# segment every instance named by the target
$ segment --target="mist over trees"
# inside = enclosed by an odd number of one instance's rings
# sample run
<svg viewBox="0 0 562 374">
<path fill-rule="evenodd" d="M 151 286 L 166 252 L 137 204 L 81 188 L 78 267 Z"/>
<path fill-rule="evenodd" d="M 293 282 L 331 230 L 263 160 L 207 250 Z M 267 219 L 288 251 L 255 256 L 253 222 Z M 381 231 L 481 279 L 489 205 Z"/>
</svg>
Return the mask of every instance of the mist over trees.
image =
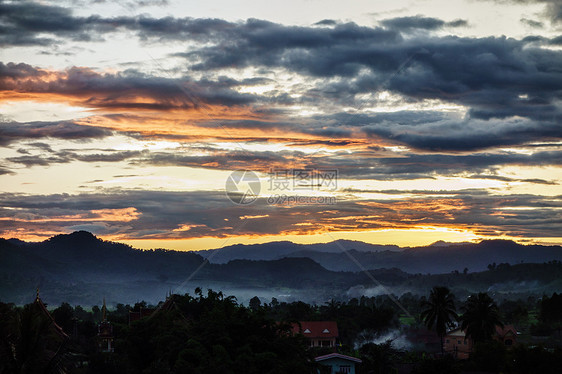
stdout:
<svg viewBox="0 0 562 374">
<path fill-rule="evenodd" d="M 562 253 L 559 247 L 524 246 L 504 241 L 489 241 L 484 243 L 402 249 L 395 247 L 388 249 L 359 242 L 344 242 L 351 247 L 350 254 L 367 267 L 371 275 L 384 285 L 385 289 L 377 288 L 369 277 L 333 243 L 319 244 L 306 246 L 283 242 L 254 246 L 235 246 L 223 249 L 216 257 L 222 256 L 223 251 L 232 250 L 234 259 L 202 265 L 210 252 L 183 252 L 163 250 L 140 251 L 123 244 L 104 241 L 87 232 L 82 231 L 66 235 L 59 235 L 43 242 L 35 243 L 0 239 L 0 282 L 0 299 L 22 305 L 27 302 L 37 287 L 50 293 L 52 302 L 59 304 L 65 302 L 87 306 L 101 303 L 102 296 L 112 305 L 119 303 L 134 303 L 141 299 L 155 303 L 171 290 L 177 293 L 185 293 L 197 287 L 220 289 L 246 303 L 254 296 L 266 301 L 273 297 L 286 302 L 299 300 L 319 304 L 333 299 L 344 301 L 354 297 L 374 296 L 389 292 L 398 296 L 409 293 L 423 295 L 436 284 L 447 287 L 461 300 L 476 292 L 492 292 L 499 303 L 506 299 L 513 300 L 543 293 L 549 294 L 562 292 L 560 277 L 562 263 L 555 259 L 557 253 Z M 461 251 L 479 253 L 479 262 L 491 261 L 480 268 L 461 255 Z M 549 261 L 544 263 L 526 263 L 512 262 L 516 258 L 529 259 L 539 253 Z M 428 269 L 423 272 L 406 272 L 408 262 Z M 430 273 L 436 264 L 447 271 L 437 274 Z M 269 260 L 259 259 L 258 254 L 267 251 Z M 339 271 L 348 266 L 353 266 L 352 271 Z"/>
<path fill-rule="evenodd" d="M 538 325 L 549 326 L 558 315 L 560 296 L 556 294 L 535 299 L 521 300 L 497 304 L 487 293 L 475 294 L 460 302 L 447 288 L 435 287 L 425 296 L 406 295 L 396 300 L 409 311 L 413 319 L 405 315 L 394 299 L 385 295 L 355 299 L 344 302 L 334 300 L 318 305 L 301 302 L 280 302 L 274 298 L 269 301 L 254 297 L 247 306 L 219 291 L 196 289 L 193 294 L 170 295 L 155 306 L 141 300 L 133 305 L 119 304 L 105 312 L 98 306 L 88 309 L 64 303 L 50 310 L 51 320 L 39 311 L 35 302 L 21 307 L 0 302 L 0 373 L 21 373 L 24 368 L 33 368 L 31 372 L 57 372 L 59 367 L 71 373 L 284 373 L 290 372 L 313 373 L 322 368 L 312 360 L 316 356 L 335 351 L 363 359 L 357 373 L 388 373 L 401 368 L 413 373 L 452 373 L 466 371 L 479 371 L 513 373 L 556 373 L 562 362 L 562 351 L 556 323 L 546 329 L 552 339 L 542 340 L 541 344 L 532 343 L 531 331 Z M 416 344 L 416 337 L 434 314 L 426 311 L 441 311 L 452 323 L 457 309 L 464 313 L 457 319 L 483 326 L 505 323 L 507 316 L 513 316 L 513 304 L 536 315 L 538 320 L 525 319 L 517 325 L 525 340 L 512 347 L 507 347 L 486 334 L 470 336 L 476 343 L 468 360 L 456 360 L 438 347 Z M 336 348 L 309 348 L 304 336 L 291 334 L 291 324 L 299 321 L 336 321 L 340 332 Z M 97 327 L 104 313 L 112 325 L 115 338 L 115 351 L 110 353 L 99 352 Z M 150 315 L 130 323 L 129 313 L 153 309 Z M 61 326 L 63 335 L 53 334 L 52 321 Z M 65 342 L 54 356 L 53 350 L 61 341 Z M 481 314 L 482 309 L 491 309 L 493 313 Z M 53 357 L 57 357 L 57 366 L 50 363 Z M 446 321 L 443 317 L 434 320 Z M 410 343 L 402 345 L 404 339 Z"/>
</svg>

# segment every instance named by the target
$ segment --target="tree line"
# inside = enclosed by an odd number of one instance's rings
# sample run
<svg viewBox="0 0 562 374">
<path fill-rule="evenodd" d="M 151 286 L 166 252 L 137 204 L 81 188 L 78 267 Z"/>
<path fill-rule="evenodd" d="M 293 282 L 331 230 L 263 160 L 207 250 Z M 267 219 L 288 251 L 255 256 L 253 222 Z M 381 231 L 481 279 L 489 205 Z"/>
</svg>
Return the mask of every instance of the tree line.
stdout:
<svg viewBox="0 0 562 374">
<path fill-rule="evenodd" d="M 398 300 L 415 317 L 411 328 L 424 324 L 442 338 L 455 322 L 466 330 L 467 336 L 475 342 L 474 351 L 467 362 L 459 362 L 444 354 L 434 356 L 429 352 L 397 347 L 392 340 L 377 342 L 358 339 L 368 333 L 378 336 L 390 330 L 406 330 L 403 317 L 391 298 L 385 295 L 347 300 L 332 300 L 321 305 L 313 305 L 302 302 L 280 302 L 274 298 L 268 303 L 254 297 L 247 306 L 239 303 L 234 297 L 210 290 L 205 293 L 197 288 L 194 294 L 172 295 L 158 306 L 141 302 L 131 305 L 118 304 L 106 314 L 113 326 L 115 353 L 99 352 L 97 341 L 97 325 L 102 317 L 102 308 L 94 307 L 89 310 L 64 303 L 50 312 L 51 316 L 69 337 L 62 350 L 54 351 L 52 334 L 45 316 L 34 312 L 34 303 L 20 307 L 0 302 L 0 373 L 57 372 L 60 366 L 47 364 L 55 352 L 60 357 L 66 372 L 85 373 L 313 373 L 319 368 L 312 358 L 327 352 L 325 348 L 310 350 L 303 336 L 290 334 L 292 322 L 308 320 L 336 320 L 340 331 L 337 352 L 361 358 L 363 362 L 358 373 L 393 373 L 400 365 L 409 364 L 413 373 L 452 373 L 464 370 L 518 373 L 550 373 L 555 368 L 562 367 L 562 353 L 559 348 L 552 349 L 522 344 L 509 350 L 491 339 L 495 326 L 505 323 L 507 315 L 517 315 L 517 309 L 530 304 L 538 305 L 538 324 L 548 325 L 552 331 L 560 331 L 562 311 L 562 294 L 514 304 L 498 304 L 486 293 L 473 294 L 461 304 L 446 287 L 434 287 L 428 296 L 419 298 L 406 294 Z M 153 315 L 129 324 L 129 312 L 155 308 Z"/>
</svg>

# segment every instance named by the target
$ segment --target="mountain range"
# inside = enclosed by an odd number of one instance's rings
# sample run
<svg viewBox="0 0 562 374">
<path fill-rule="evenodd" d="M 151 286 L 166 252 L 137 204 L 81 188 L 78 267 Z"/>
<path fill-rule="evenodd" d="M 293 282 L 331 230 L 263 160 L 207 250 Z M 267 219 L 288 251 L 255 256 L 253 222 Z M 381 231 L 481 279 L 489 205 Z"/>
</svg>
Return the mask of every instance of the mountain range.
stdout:
<svg viewBox="0 0 562 374">
<path fill-rule="evenodd" d="M 63 301 L 85 305 L 100 304 L 104 297 L 111 303 L 159 300 L 169 291 L 188 292 L 197 287 L 220 289 L 245 301 L 255 295 L 268 299 L 272 297 L 289 300 L 299 299 L 321 303 L 329 299 L 392 292 L 399 295 L 405 292 L 425 293 L 434 284 L 445 284 L 462 292 L 491 289 L 500 292 L 543 292 L 547 290 L 561 291 L 562 285 L 561 269 L 562 250 L 560 246 L 521 245 L 510 241 L 497 240 L 455 244 L 440 242 L 430 246 L 410 248 L 374 245 L 362 242 L 342 240 L 323 244 L 297 244 L 290 242 L 275 242 L 251 245 L 235 245 L 219 249 L 193 252 L 183 252 L 160 249 L 154 250 L 138 250 L 124 244 L 101 240 L 88 232 L 80 231 L 56 236 L 42 242 L 26 242 L 15 239 L 0 239 L 0 301 L 22 303 L 30 302 L 38 286 L 55 304 Z"/>
<path fill-rule="evenodd" d="M 428 246 L 402 248 L 392 245 L 374 245 L 358 241 L 338 240 L 329 243 L 307 244 L 300 244 L 284 241 L 250 245 L 239 244 L 218 249 L 195 252 L 206 258 L 212 263 L 225 263 L 236 259 L 259 260 L 272 260 L 289 257 L 302 257 L 312 259 L 328 270 L 357 272 L 363 269 L 396 268 L 409 273 L 433 274 L 450 272 L 455 270 L 462 271 L 466 268 L 470 271 L 484 271 L 491 264 L 507 263 L 511 264 L 528 263 L 541 263 L 553 260 L 562 260 L 562 250 L 561 246 L 523 245 L 507 240 L 487 240 L 476 243 L 448 243 L 440 241 Z"/>
</svg>

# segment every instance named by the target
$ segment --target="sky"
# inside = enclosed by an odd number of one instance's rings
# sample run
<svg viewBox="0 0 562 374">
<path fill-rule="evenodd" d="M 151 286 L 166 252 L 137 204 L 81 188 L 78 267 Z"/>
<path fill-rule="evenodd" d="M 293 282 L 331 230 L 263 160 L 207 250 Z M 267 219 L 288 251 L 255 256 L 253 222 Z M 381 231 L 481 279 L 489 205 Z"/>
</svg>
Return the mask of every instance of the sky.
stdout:
<svg viewBox="0 0 562 374">
<path fill-rule="evenodd" d="M 562 244 L 562 3 L 556 0 L 501 0 L 283 1 L 65 0 L 61 1 L 0 1 L 0 237 L 39 241 L 57 234 L 86 230 L 104 239 L 124 242 L 140 248 L 200 249 L 283 240 L 311 243 L 344 239 L 416 247 L 440 240 L 455 242 L 507 238 L 522 243 Z"/>
</svg>

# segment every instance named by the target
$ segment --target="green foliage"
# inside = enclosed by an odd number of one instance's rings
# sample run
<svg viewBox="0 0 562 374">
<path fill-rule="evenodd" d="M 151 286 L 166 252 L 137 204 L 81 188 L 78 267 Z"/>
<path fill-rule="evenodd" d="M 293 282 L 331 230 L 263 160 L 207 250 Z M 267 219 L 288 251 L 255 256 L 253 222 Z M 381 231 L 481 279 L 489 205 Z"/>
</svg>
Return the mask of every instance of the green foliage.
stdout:
<svg viewBox="0 0 562 374">
<path fill-rule="evenodd" d="M 494 372 L 501 372 L 505 370 L 507 366 L 507 350 L 504 344 L 495 340 L 488 340 L 488 341 L 476 343 L 471 354 L 471 360 L 474 367 L 475 371 Z"/>
<path fill-rule="evenodd" d="M 51 314 L 57 324 L 58 325 L 63 328 L 66 334 L 71 334 L 73 329 L 74 324 L 73 320 L 74 316 L 74 309 L 67 303 L 62 303 L 61 306 L 52 311 Z"/>
<path fill-rule="evenodd" d="M 290 326 L 285 324 L 279 324 L 265 317 L 264 313 L 240 306 L 233 297 L 224 297 L 222 293 L 209 290 L 205 298 L 199 290 L 197 297 L 173 295 L 174 309 L 160 312 L 134 323 L 127 337 L 127 355 L 133 372 L 163 370 L 167 372 L 220 373 L 259 373 L 310 372 L 313 367 L 310 362 L 310 357 L 302 337 L 292 335 L 288 333 Z"/>
<path fill-rule="evenodd" d="M 466 331 L 466 335 L 475 342 L 482 342 L 491 339 L 491 338 L 495 331 L 496 326 L 503 326 L 501 321 L 498 307 L 492 298 L 487 293 L 478 293 L 470 296 L 463 307 L 464 314 L 460 317 L 461 324 L 461 328 Z"/>
<path fill-rule="evenodd" d="M 0 372 L 5 373 L 54 373 L 59 371 L 58 363 L 65 352 L 64 347 L 65 339 L 54 330 L 50 317 L 45 314 L 36 302 L 17 309 L 13 305 L 1 304 L 0 308 L 1 314 L 0 335 Z"/>
<path fill-rule="evenodd" d="M 550 298 L 546 296 L 543 297 L 540 306 L 540 321 L 551 324 L 560 325 L 562 324 L 562 294 L 554 293 Z"/>
<path fill-rule="evenodd" d="M 500 304 L 499 308 L 502 318 L 504 322 L 509 324 L 520 325 L 528 321 L 529 317 L 529 311 L 527 306 L 524 302 L 520 300 L 516 301 L 511 300 L 507 300 Z"/>
<path fill-rule="evenodd" d="M 509 349 L 499 342 L 495 341 L 486 341 L 488 342 L 477 343 L 469 361 L 464 364 L 463 370 L 469 372 L 509 373 L 512 374 L 558 374 L 562 365 L 562 349 L 558 348 L 553 350 L 538 346 L 531 347 L 521 344 Z"/>
<path fill-rule="evenodd" d="M 394 372 L 394 363 L 400 360 L 398 356 L 399 352 L 393 348 L 392 349 L 391 341 L 387 341 L 387 342 L 380 344 L 369 343 L 364 345 L 360 348 L 359 352 L 363 361 L 362 368 L 365 372 L 376 374 L 384 374 Z"/>
<path fill-rule="evenodd" d="M 447 328 L 452 326 L 454 321 L 457 317 L 454 301 L 454 296 L 447 287 L 434 287 L 431 292 L 428 300 L 423 305 L 426 309 L 423 310 L 421 314 L 421 318 L 429 329 L 435 328 L 436 331 L 439 336 L 443 336 L 446 334 Z"/>
<path fill-rule="evenodd" d="M 449 327 L 453 326 L 453 322 L 457 317 L 454 301 L 454 296 L 447 287 L 434 287 L 430 293 L 429 299 L 425 302 L 423 304 L 424 309 L 421 314 L 421 318 L 429 330 L 434 329 L 441 340 L 441 350 L 443 356 L 443 339 Z"/>
<path fill-rule="evenodd" d="M 256 296 L 255 296 L 250 300 L 249 305 L 250 309 L 254 310 L 254 311 L 258 309 L 261 305 L 261 300 Z"/>
<path fill-rule="evenodd" d="M 512 369 L 508 372 L 520 374 L 559 374 L 562 367 L 562 349 L 558 348 L 554 350 L 548 350 L 541 346 L 533 347 L 528 347 L 522 345 L 516 346 L 510 354 L 509 363 Z"/>
<path fill-rule="evenodd" d="M 420 361 L 414 368 L 411 374 L 452 374 L 461 373 L 460 364 L 450 356 L 446 356 L 438 359 L 429 358 L 425 358 Z"/>
</svg>

